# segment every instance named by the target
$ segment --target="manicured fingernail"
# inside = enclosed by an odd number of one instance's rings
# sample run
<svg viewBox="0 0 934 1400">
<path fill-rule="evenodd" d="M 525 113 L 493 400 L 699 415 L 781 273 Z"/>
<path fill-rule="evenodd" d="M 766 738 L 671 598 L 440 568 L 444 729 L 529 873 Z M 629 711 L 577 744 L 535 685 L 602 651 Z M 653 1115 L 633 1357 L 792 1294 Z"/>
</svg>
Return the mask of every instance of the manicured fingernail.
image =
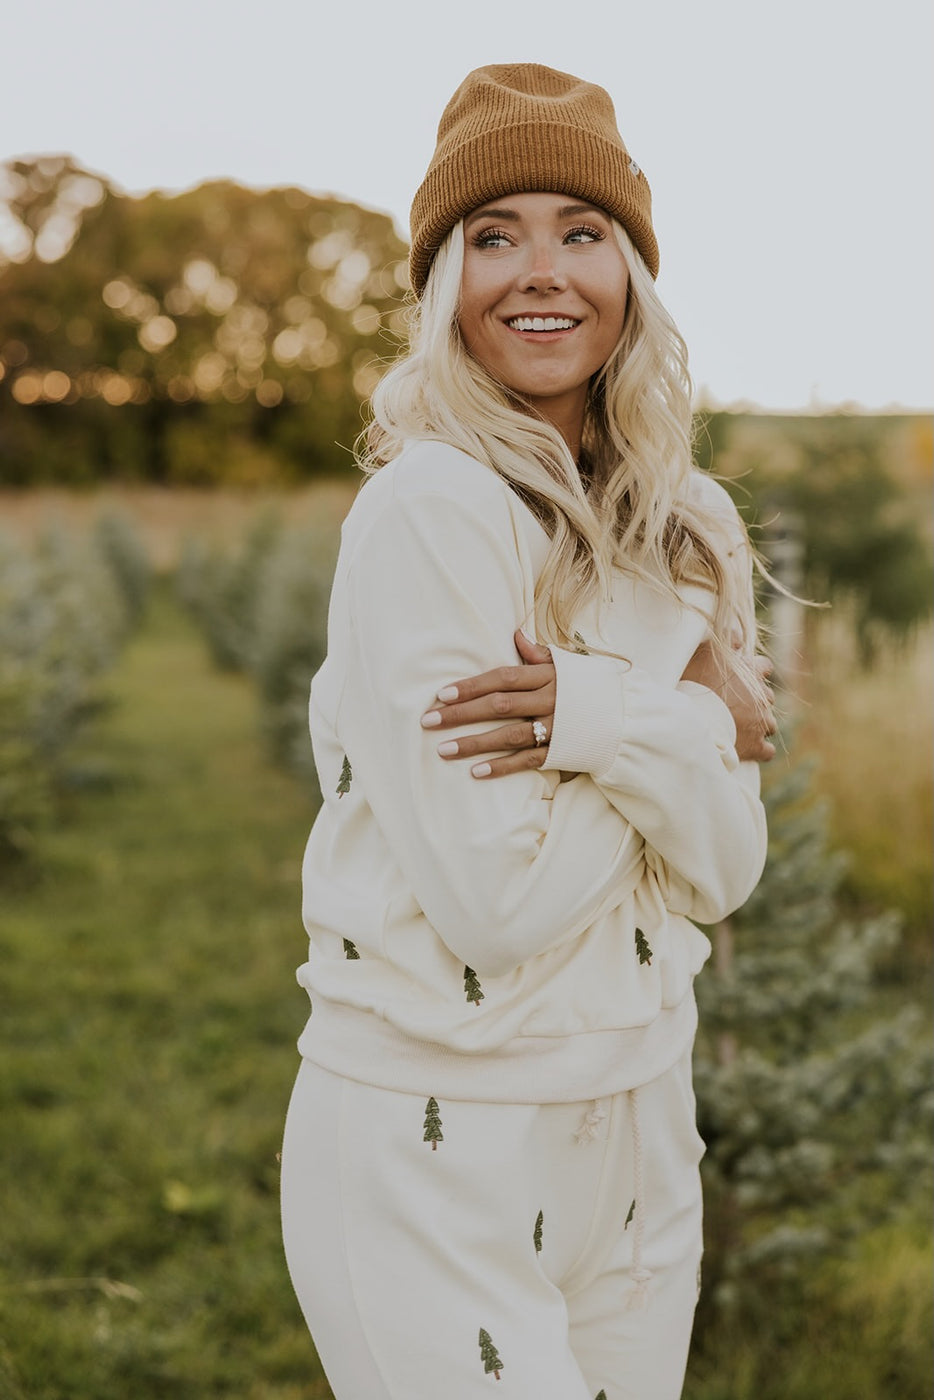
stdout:
<svg viewBox="0 0 934 1400">
<path fill-rule="evenodd" d="M 437 692 L 437 699 L 443 703 L 448 703 L 457 699 L 458 695 L 457 687 L 453 686 L 449 686 L 441 689 Z"/>
<path fill-rule="evenodd" d="M 438 726 L 442 723 L 440 713 L 436 711 L 430 711 L 423 715 L 421 721 L 422 727 L 429 728 Z"/>
<path fill-rule="evenodd" d="M 459 746 L 456 741 L 445 741 L 439 745 L 437 750 L 438 754 L 445 757 L 457 754 Z"/>
<path fill-rule="evenodd" d="M 491 772 L 491 765 L 485 762 L 474 765 L 471 770 L 473 776 L 480 778 L 488 776 Z"/>
</svg>

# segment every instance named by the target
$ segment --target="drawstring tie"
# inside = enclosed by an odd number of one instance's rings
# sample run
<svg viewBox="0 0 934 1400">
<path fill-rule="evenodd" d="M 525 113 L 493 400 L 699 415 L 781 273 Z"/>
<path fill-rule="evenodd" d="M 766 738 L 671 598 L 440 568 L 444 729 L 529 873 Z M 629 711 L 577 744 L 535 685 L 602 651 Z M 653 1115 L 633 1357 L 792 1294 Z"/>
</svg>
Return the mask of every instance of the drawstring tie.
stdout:
<svg viewBox="0 0 934 1400">
<path fill-rule="evenodd" d="M 632 1208 L 634 1231 L 631 1277 L 635 1286 L 627 1299 L 627 1309 L 644 1307 L 646 1301 L 648 1284 L 653 1276 L 652 1271 L 642 1265 L 645 1217 L 644 1164 L 640 1125 L 638 1089 L 633 1088 L 628 1091 L 633 1147 L 633 1177 L 634 1199 Z"/>
<path fill-rule="evenodd" d="M 609 1099 L 594 1099 L 591 1107 L 574 1134 L 576 1142 L 580 1145 L 593 1141 L 598 1135 L 600 1125 L 607 1116 Z"/>
<path fill-rule="evenodd" d="M 645 1223 L 645 1209 L 644 1162 L 639 1110 L 639 1094 L 635 1087 L 627 1092 L 630 1115 L 633 1157 L 633 1184 L 634 1196 L 624 1228 L 633 1225 L 633 1249 L 630 1276 L 634 1286 L 627 1299 L 626 1309 L 641 1308 L 646 1302 L 648 1285 L 653 1276 L 653 1272 L 642 1265 Z M 593 1141 L 599 1136 L 601 1126 L 609 1111 L 610 1098 L 599 1098 L 592 1101 L 589 1109 L 573 1135 L 580 1146 Z"/>
</svg>

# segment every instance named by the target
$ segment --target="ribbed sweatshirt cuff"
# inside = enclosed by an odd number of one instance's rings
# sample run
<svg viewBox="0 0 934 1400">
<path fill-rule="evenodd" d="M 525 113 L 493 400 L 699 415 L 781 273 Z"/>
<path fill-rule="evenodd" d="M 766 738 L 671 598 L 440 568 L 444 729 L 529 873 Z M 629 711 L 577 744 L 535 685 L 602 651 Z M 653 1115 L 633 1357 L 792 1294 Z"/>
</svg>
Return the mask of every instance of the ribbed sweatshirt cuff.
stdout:
<svg viewBox="0 0 934 1400">
<path fill-rule="evenodd" d="M 631 669 L 628 662 L 611 658 L 575 653 L 552 647 L 552 658 L 555 666 L 557 694 L 554 724 L 544 768 L 596 775 L 606 771 L 614 761 L 623 737 L 624 713 L 621 677 Z"/>
</svg>

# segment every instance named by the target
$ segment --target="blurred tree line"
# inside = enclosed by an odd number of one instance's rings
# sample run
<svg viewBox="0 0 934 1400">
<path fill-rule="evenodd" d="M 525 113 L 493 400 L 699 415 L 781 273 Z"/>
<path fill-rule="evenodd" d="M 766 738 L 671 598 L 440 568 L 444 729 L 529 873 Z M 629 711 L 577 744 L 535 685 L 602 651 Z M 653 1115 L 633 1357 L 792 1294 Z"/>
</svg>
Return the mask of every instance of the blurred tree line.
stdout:
<svg viewBox="0 0 934 1400">
<path fill-rule="evenodd" d="M 406 248 L 386 215 L 293 188 L 258 191 L 219 181 L 170 197 L 157 193 L 129 198 L 64 155 L 0 165 L 0 479 L 4 484 L 85 483 L 114 478 L 190 484 L 287 482 L 346 469 L 362 422 L 361 406 L 378 378 L 377 362 L 394 356 L 405 333 Z"/>
<path fill-rule="evenodd" d="M 884 638 L 904 639 L 931 614 L 933 599 L 931 484 L 934 453 L 930 416 L 837 414 L 798 416 L 717 412 L 698 415 L 694 454 L 700 466 L 721 476 L 751 529 L 754 542 L 785 584 L 815 602 L 849 603 L 863 661 L 869 666 Z M 778 564 L 791 553 L 791 569 L 781 571 Z"/>
<path fill-rule="evenodd" d="M 353 470 L 352 449 L 382 367 L 397 355 L 406 335 L 406 248 L 387 215 L 295 188 L 254 191 L 229 182 L 212 182 L 174 196 L 127 197 L 65 155 L 0 165 L 0 484 L 90 484 L 111 479 L 194 485 L 280 485 Z M 829 415 L 799 417 L 717 412 L 697 415 L 696 449 L 699 463 L 725 477 L 770 559 L 779 534 L 793 534 L 798 560 L 790 585 L 817 600 L 850 594 L 863 657 L 870 662 L 880 633 L 906 634 L 929 613 L 932 601 L 929 491 L 932 450 L 930 419 L 919 415 Z"/>
</svg>

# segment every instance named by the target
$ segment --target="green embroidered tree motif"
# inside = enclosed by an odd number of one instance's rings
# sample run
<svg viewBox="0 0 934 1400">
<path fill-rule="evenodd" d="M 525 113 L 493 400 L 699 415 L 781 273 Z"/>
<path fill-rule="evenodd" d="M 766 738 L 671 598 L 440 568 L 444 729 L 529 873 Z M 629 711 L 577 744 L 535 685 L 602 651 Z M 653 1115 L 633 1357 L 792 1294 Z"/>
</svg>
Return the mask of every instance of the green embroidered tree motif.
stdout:
<svg viewBox="0 0 934 1400">
<path fill-rule="evenodd" d="M 595 1398 L 595 1400 L 607 1400 L 605 1389 L 601 1389 Z"/>
<path fill-rule="evenodd" d="M 536 1253 L 540 1253 L 542 1248 L 543 1212 L 539 1210 L 536 1220 L 533 1235 L 533 1242 L 535 1247 Z"/>
<path fill-rule="evenodd" d="M 633 1199 L 624 1224 L 624 1229 L 625 1231 L 634 1218 L 636 1204 L 635 1199 Z"/>
<path fill-rule="evenodd" d="M 589 654 L 585 641 L 579 632 L 575 631 L 573 635 L 573 639 L 577 645 L 575 646 L 574 651 L 578 654 L 585 655 Z"/>
<path fill-rule="evenodd" d="M 442 1130 L 442 1121 L 440 1117 L 438 1103 L 434 1097 L 430 1097 L 426 1104 L 426 1112 L 424 1122 L 424 1142 L 431 1142 L 433 1152 L 437 1147 L 437 1143 L 444 1140 Z"/>
<path fill-rule="evenodd" d="M 339 781 L 336 790 L 337 794 L 341 797 L 349 792 L 352 779 L 352 769 L 347 755 L 345 753 L 343 760 Z"/>
<path fill-rule="evenodd" d="M 485 995 L 482 990 L 476 973 L 470 967 L 465 965 L 464 972 L 464 987 L 467 1001 L 471 1001 L 478 1005 Z"/>
<path fill-rule="evenodd" d="M 347 960 L 359 960 L 360 956 L 354 944 L 350 939 L 343 938 L 343 947 Z"/>
<path fill-rule="evenodd" d="M 651 964 L 653 953 L 651 948 L 644 934 L 638 927 L 635 931 L 635 944 L 639 962 L 641 964 Z"/>
<path fill-rule="evenodd" d="M 500 1378 L 500 1372 L 504 1367 L 490 1336 L 486 1330 L 482 1328 L 479 1331 L 479 1345 L 483 1362 L 484 1362 L 484 1374 L 494 1373 L 497 1382 Z"/>
</svg>

